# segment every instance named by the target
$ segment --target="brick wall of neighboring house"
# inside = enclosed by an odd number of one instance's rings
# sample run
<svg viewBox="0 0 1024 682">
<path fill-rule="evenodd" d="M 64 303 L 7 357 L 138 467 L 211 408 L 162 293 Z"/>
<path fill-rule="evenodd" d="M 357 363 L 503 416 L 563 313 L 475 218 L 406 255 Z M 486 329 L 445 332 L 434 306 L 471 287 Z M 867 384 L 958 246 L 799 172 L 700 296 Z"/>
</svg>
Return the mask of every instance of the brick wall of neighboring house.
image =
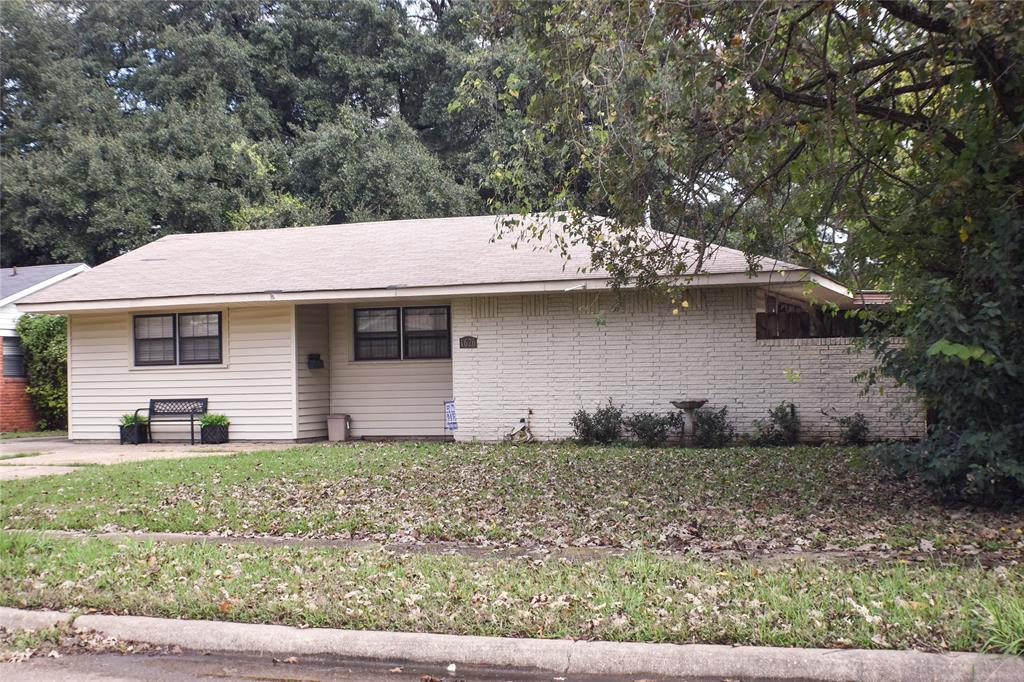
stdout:
<svg viewBox="0 0 1024 682">
<path fill-rule="evenodd" d="M 856 355 L 850 339 L 756 340 L 755 314 L 763 305 L 763 293 L 751 287 L 692 290 L 689 305 L 673 316 L 672 306 L 645 295 L 629 293 L 617 304 L 615 294 L 576 293 L 455 299 L 452 304 L 453 336 L 453 385 L 459 424 L 457 440 L 498 440 L 532 407 L 533 434 L 546 439 L 571 437 L 571 415 L 581 407 L 591 410 L 610 397 L 628 413 L 643 410 L 663 412 L 671 410 L 670 399 L 709 399 L 708 407 L 728 406 L 732 422 L 739 432 L 752 432 L 752 420 L 766 417 L 768 409 L 783 401 L 795 403 L 805 441 L 835 439 L 840 427 L 820 412 L 833 409 L 838 417 L 860 411 L 867 416 L 872 438 L 913 438 L 924 434 L 923 415 L 907 391 L 888 386 L 881 396 L 877 389 L 865 396 L 853 377 L 873 364 L 871 354 Z M 461 349 L 458 340 L 462 336 L 478 336 L 477 349 Z"/>
<path fill-rule="evenodd" d="M 36 429 L 36 418 L 31 401 L 25 391 L 27 383 L 26 378 L 7 377 L 0 374 L 0 431 L 31 431 Z M 0 366 L 2 366 L 3 345 L 0 343 Z"/>
</svg>

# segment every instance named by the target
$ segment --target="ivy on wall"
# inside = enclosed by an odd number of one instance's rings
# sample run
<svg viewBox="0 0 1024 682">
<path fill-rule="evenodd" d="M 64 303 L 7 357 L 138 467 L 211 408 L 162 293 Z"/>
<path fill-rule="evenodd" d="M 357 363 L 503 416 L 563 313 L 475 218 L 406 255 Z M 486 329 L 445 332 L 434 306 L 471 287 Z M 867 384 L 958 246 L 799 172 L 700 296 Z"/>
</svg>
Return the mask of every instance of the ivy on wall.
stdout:
<svg viewBox="0 0 1024 682">
<path fill-rule="evenodd" d="M 23 315 L 17 323 L 17 331 L 21 338 L 24 349 L 27 374 L 27 392 L 34 404 L 38 420 L 38 428 L 42 430 L 63 429 L 67 427 L 67 403 L 68 397 L 67 374 L 67 321 L 64 316 L 52 315 Z"/>
</svg>

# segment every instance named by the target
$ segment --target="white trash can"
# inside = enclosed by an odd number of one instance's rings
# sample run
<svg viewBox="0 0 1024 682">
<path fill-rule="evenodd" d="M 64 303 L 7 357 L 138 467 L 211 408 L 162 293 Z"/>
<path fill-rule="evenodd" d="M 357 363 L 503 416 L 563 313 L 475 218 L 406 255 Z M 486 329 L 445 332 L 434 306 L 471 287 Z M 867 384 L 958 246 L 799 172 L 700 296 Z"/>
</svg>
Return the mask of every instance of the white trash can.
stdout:
<svg viewBox="0 0 1024 682">
<path fill-rule="evenodd" d="M 350 416 L 347 414 L 330 414 L 327 419 L 328 431 L 328 439 L 331 441 L 345 441 L 349 440 L 350 426 Z"/>
</svg>

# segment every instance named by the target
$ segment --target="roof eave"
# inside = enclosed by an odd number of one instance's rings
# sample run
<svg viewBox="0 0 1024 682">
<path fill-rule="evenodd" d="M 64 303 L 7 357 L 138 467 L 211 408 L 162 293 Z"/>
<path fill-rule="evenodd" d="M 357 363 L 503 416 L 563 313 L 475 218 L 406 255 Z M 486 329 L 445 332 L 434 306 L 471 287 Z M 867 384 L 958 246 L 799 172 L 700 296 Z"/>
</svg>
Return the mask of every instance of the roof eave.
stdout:
<svg viewBox="0 0 1024 682">
<path fill-rule="evenodd" d="M 90 267 L 83 263 L 77 266 L 61 272 L 43 281 L 12 294 L 4 298 L 0 299 L 0 307 L 17 302 L 26 297 L 39 292 L 72 276 L 81 272 L 89 271 Z"/>
<path fill-rule="evenodd" d="M 396 287 L 324 291 L 275 291 L 206 295 L 199 295 L 100 300 L 75 300 L 26 303 L 19 306 L 26 312 L 49 313 L 65 313 L 206 306 L 243 305 L 283 303 L 314 303 L 397 298 L 427 298 L 548 293 L 562 293 L 581 290 L 606 290 L 612 288 L 611 279 L 602 277 L 526 282 L 504 282 L 457 285 Z M 702 274 L 688 279 L 681 284 L 698 287 L 808 283 L 820 286 L 843 296 L 850 297 L 850 292 L 846 288 L 830 279 L 807 270 L 779 272 Z"/>
</svg>

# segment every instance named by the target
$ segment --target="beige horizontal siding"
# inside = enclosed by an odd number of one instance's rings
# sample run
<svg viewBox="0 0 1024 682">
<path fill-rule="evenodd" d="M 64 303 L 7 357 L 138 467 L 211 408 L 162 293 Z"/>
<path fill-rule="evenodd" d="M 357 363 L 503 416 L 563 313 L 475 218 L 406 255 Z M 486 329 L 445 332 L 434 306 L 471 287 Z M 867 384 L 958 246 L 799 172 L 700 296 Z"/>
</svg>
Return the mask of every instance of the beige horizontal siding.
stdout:
<svg viewBox="0 0 1024 682">
<path fill-rule="evenodd" d="M 327 436 L 326 419 L 330 409 L 329 324 L 327 305 L 296 305 L 296 353 L 298 438 L 323 438 Z M 318 353 L 327 365 L 321 369 L 308 369 L 308 354 Z"/>
<path fill-rule="evenodd" d="M 352 437 L 387 437 L 442 436 L 447 434 L 444 427 L 444 401 L 452 398 L 452 364 L 450 360 L 395 361 L 353 361 L 353 308 L 358 306 L 336 304 L 330 306 L 330 331 L 331 347 L 330 398 L 331 412 L 352 415 Z"/>
<path fill-rule="evenodd" d="M 225 366 L 184 366 L 153 368 L 134 368 L 130 313 L 77 314 L 70 317 L 69 381 L 71 437 L 77 439 L 117 439 L 119 416 L 147 406 L 150 398 L 203 397 L 209 398 L 209 411 L 226 414 L 231 420 L 230 435 L 232 439 L 290 439 L 295 437 L 295 370 L 292 349 L 292 308 L 287 305 L 223 309 Z M 187 437 L 188 425 L 156 424 L 153 434 L 157 440 Z"/>
</svg>

